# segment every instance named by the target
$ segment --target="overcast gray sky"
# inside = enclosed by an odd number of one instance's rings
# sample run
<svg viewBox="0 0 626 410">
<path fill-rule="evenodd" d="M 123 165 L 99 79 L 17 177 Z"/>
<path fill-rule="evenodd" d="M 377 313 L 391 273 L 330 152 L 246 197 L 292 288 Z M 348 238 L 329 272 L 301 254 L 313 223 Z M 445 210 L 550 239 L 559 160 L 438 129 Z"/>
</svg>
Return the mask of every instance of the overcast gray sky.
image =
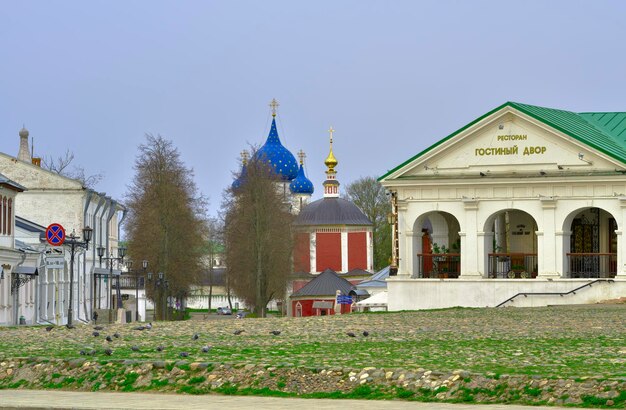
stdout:
<svg viewBox="0 0 626 410">
<path fill-rule="evenodd" d="M 250 144 L 263 144 L 269 130 L 269 100 L 279 100 L 279 133 L 283 144 L 295 154 L 301 148 L 307 153 L 307 172 L 315 187 L 315 198 L 321 197 L 329 126 L 334 126 L 338 179 L 344 185 L 364 175 L 379 176 L 463 125 L 508 100 L 576 111 L 626 111 L 626 1 L 334 1 L 25 1 L 3 1 L 0 7 L 0 151 L 16 156 L 19 142 L 18 132 L 24 123 L 35 140 L 35 156 L 60 156 L 69 148 L 88 172 L 106 174 L 97 189 L 121 200 L 132 177 L 137 148 L 146 133 L 160 134 L 174 141 L 187 165 L 194 169 L 197 187 L 210 198 L 211 215 L 218 211 L 223 189 L 232 182 L 232 172 L 238 170 L 239 152 Z"/>
</svg>

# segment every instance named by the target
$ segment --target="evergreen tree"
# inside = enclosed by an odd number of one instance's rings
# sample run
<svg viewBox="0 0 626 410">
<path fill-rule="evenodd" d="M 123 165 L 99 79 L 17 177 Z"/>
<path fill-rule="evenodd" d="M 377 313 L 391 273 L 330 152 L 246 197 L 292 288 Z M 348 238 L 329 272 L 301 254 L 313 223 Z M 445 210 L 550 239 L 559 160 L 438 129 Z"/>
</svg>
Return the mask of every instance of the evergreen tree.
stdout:
<svg viewBox="0 0 626 410">
<path fill-rule="evenodd" d="M 139 151 L 134 165 L 135 175 L 126 197 L 126 203 L 128 214 L 125 225 L 128 238 L 128 252 L 131 258 L 138 260 L 149 260 L 149 270 L 154 273 L 154 282 L 159 272 L 163 272 L 168 283 L 167 291 L 163 286 L 157 288 L 146 282 L 147 295 L 153 300 L 160 318 L 167 318 L 162 310 L 164 298 L 171 295 L 181 301 L 189 293 L 190 286 L 198 284 L 202 266 L 203 246 L 206 236 L 205 214 L 206 210 L 206 200 L 199 194 L 193 179 L 193 172 L 185 166 L 172 142 L 160 136 L 155 137 L 147 133 L 145 143 L 139 146 Z"/>
</svg>

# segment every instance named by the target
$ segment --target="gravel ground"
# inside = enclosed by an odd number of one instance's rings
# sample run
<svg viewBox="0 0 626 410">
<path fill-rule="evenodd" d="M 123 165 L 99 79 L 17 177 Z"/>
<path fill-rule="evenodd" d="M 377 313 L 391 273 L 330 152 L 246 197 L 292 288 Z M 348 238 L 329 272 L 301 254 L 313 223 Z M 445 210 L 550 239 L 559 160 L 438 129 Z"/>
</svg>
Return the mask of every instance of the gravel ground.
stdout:
<svg viewBox="0 0 626 410">
<path fill-rule="evenodd" d="M 589 404 L 620 405 L 626 398 L 626 304 L 532 308 L 462 309 L 300 318 L 281 318 L 208 321 L 158 322 L 150 330 L 134 330 L 135 324 L 106 326 L 95 337 L 93 327 L 85 325 L 70 329 L 58 326 L 48 332 L 44 327 L 1 328 L 0 336 L 0 387 L 71 388 L 77 375 L 69 372 L 59 380 L 41 376 L 57 367 L 70 370 L 85 366 L 93 373 L 105 366 L 121 367 L 115 387 L 109 379 L 103 384 L 94 379 L 74 388 L 119 388 L 121 377 L 130 370 L 140 372 L 130 385 L 139 388 L 159 387 L 152 380 L 167 380 L 168 387 L 179 392 L 183 383 L 192 386 L 181 391 L 197 393 L 233 385 L 240 389 L 264 388 L 297 394 L 334 391 L 349 392 L 360 386 L 385 386 L 380 398 L 386 398 L 391 387 L 407 389 L 438 400 L 454 399 L 479 402 L 530 402 L 554 404 Z M 206 375 L 193 375 L 200 370 Z"/>
</svg>

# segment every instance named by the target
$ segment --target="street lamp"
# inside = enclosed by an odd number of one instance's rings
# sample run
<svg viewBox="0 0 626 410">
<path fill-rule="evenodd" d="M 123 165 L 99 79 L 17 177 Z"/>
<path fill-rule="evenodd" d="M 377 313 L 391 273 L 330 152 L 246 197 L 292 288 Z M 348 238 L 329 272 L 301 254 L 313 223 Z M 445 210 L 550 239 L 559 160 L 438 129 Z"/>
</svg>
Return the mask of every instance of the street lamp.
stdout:
<svg viewBox="0 0 626 410">
<path fill-rule="evenodd" d="M 126 248 L 122 246 L 118 248 L 118 257 L 113 257 L 112 252 L 108 257 L 104 257 L 106 249 L 101 246 L 97 248 L 97 252 L 99 257 L 100 263 L 104 260 L 108 261 L 110 270 L 109 271 L 109 287 L 112 283 L 113 267 L 113 261 L 118 261 L 118 263 L 122 263 L 124 258 L 126 254 Z M 120 285 L 120 280 L 118 275 L 116 283 L 116 289 L 117 309 L 122 308 L 121 294 Z M 113 322 L 112 321 L 112 312 L 111 293 L 109 289 L 108 301 L 109 309 L 109 323 Z"/>
<path fill-rule="evenodd" d="M 70 282 L 69 286 L 70 290 L 68 310 L 68 326 L 72 326 L 73 316 L 73 288 L 74 266 L 75 249 L 85 248 L 83 249 L 88 250 L 88 245 L 92 237 L 93 229 L 88 226 L 83 228 L 83 241 L 79 241 L 80 237 L 76 237 L 73 231 L 65 240 L 63 244 L 69 247 L 70 253 Z"/>
<path fill-rule="evenodd" d="M 158 277 L 154 284 L 155 290 L 158 286 L 161 297 L 163 304 L 163 308 L 162 312 L 163 320 L 167 320 L 167 313 L 165 293 L 169 285 L 169 281 L 165 277 L 164 272 L 158 272 Z M 152 272 L 148 272 L 147 277 L 148 275 L 148 281 L 152 283 L 152 279 L 153 275 Z M 156 302 L 155 305 L 156 308 Z"/>
</svg>

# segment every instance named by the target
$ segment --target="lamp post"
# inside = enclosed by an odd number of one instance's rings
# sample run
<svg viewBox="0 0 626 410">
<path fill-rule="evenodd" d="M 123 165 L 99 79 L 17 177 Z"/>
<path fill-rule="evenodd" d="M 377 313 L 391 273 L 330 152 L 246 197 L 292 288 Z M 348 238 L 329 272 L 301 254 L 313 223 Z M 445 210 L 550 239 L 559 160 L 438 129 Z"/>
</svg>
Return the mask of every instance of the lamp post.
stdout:
<svg viewBox="0 0 626 410">
<path fill-rule="evenodd" d="M 165 277 L 164 272 L 158 272 L 158 277 L 154 283 L 154 289 L 159 288 L 159 293 L 161 293 L 162 304 L 163 306 L 162 314 L 163 320 L 167 320 L 167 316 L 166 303 L 165 293 L 169 285 L 169 281 Z M 152 272 L 148 272 L 147 277 L 148 275 L 148 281 L 152 283 L 153 276 Z M 158 302 L 155 299 L 155 309 Z"/>
<path fill-rule="evenodd" d="M 138 309 L 139 301 L 139 273 L 138 269 L 133 271 L 135 278 L 135 288 L 136 292 L 135 307 L 135 321 L 139 321 Z M 143 260 L 142 263 L 143 272 L 143 276 L 145 277 L 148 264 L 148 260 Z M 126 263 L 129 273 L 131 270 L 133 261 L 127 261 Z M 145 283 L 144 288 L 145 290 Z"/>
<path fill-rule="evenodd" d="M 83 230 L 83 241 L 80 241 L 78 237 L 72 232 L 65 240 L 63 244 L 69 247 L 70 255 L 70 281 L 69 286 L 70 292 L 68 310 L 68 326 L 71 326 L 73 321 L 73 288 L 74 266 L 74 259 L 76 250 L 82 248 L 88 251 L 88 245 L 92 237 L 93 229 L 87 226 Z"/>
<path fill-rule="evenodd" d="M 113 265 L 113 261 L 118 261 L 118 263 L 122 263 L 124 258 L 126 254 L 126 248 L 122 246 L 118 248 L 118 256 L 113 258 L 112 252 L 108 257 L 104 257 L 106 249 L 101 246 L 97 248 L 98 257 L 99 255 L 100 265 L 102 260 L 106 260 L 109 265 L 109 293 L 108 297 L 109 313 L 109 323 L 113 322 L 112 316 L 111 289 L 112 285 Z M 117 307 L 118 309 L 122 307 L 121 298 L 120 284 L 118 275 L 116 283 L 116 291 Z"/>
</svg>

